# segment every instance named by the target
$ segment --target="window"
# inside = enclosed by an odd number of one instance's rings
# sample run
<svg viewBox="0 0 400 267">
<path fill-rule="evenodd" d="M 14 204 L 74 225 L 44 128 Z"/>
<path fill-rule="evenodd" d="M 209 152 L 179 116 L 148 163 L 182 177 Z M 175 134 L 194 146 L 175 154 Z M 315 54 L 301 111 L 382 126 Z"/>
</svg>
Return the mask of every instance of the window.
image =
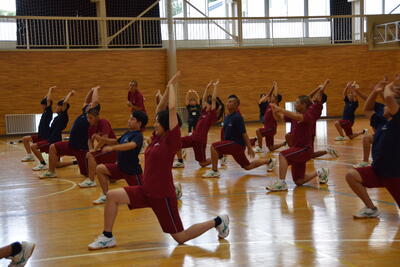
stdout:
<svg viewBox="0 0 400 267">
<path fill-rule="evenodd" d="M 269 0 L 269 16 L 272 17 L 297 16 L 304 16 L 304 1 L 294 0 Z"/>
<path fill-rule="evenodd" d="M 364 13 L 368 15 L 377 14 L 382 14 L 383 12 L 382 7 L 383 9 L 383 0 L 365 0 L 365 8 Z"/>
<path fill-rule="evenodd" d="M 390 14 L 399 14 L 400 12 L 400 7 L 397 7 L 400 5 L 400 1 L 398 0 L 385 0 L 385 14 L 389 14 L 393 9 L 394 11 Z"/>
<path fill-rule="evenodd" d="M 330 1 L 328 0 L 308 0 L 308 8 L 309 16 L 329 16 L 330 14 Z"/>
<path fill-rule="evenodd" d="M 16 41 L 16 32 L 17 32 L 15 20 L 13 19 L 1 19 L 0 22 L 0 41 Z M 0 15 L 3 16 L 15 16 L 16 12 L 15 0 L 1 0 L 0 3 Z"/>
</svg>

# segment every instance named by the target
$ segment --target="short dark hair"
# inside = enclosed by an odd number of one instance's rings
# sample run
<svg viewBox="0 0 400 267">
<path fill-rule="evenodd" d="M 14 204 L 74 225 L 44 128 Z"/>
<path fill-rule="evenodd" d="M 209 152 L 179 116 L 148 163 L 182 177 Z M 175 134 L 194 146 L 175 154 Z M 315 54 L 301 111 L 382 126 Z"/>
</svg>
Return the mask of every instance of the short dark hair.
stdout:
<svg viewBox="0 0 400 267">
<path fill-rule="evenodd" d="M 61 100 L 57 102 L 58 107 L 59 106 L 63 106 L 64 104 L 64 100 Z M 66 110 L 64 111 L 68 111 L 69 107 L 70 109 L 70 104 L 68 103 L 66 103 Z"/>
<path fill-rule="evenodd" d="M 137 86 L 138 84 L 137 80 L 132 80 L 131 79 L 130 84 L 134 83 L 133 84 Z"/>
<path fill-rule="evenodd" d="M 91 108 L 87 111 L 87 114 L 89 114 L 93 116 L 98 117 L 100 113 L 99 111 L 100 110 L 95 107 Z"/>
<path fill-rule="evenodd" d="M 47 105 L 47 97 L 43 98 L 40 102 L 41 105 Z"/>
<path fill-rule="evenodd" d="M 324 93 L 322 93 L 322 98 L 321 96 L 322 103 L 326 103 L 327 101 L 327 95 Z"/>
<path fill-rule="evenodd" d="M 305 104 L 307 108 L 312 104 L 312 103 L 309 96 L 305 95 L 300 95 L 298 98 L 300 103 L 303 104 Z"/>
<path fill-rule="evenodd" d="M 142 111 L 138 110 L 133 110 L 131 116 L 134 117 L 137 121 L 141 122 L 141 127 L 143 130 L 146 126 L 148 122 L 148 117 L 146 113 Z"/>
<path fill-rule="evenodd" d="M 278 94 L 277 97 L 277 102 L 280 103 L 281 102 L 283 98 L 282 95 Z"/>
<path fill-rule="evenodd" d="M 236 100 L 238 105 L 240 105 L 240 99 L 238 98 L 239 97 L 234 94 L 233 94 L 229 96 L 228 99 L 232 98 Z"/>
<path fill-rule="evenodd" d="M 169 110 L 163 110 L 158 112 L 156 118 L 158 123 L 163 127 L 164 131 L 168 131 L 169 129 Z M 179 115 L 180 114 L 177 114 L 178 124 L 180 128 L 182 124 L 182 121 Z"/>
</svg>

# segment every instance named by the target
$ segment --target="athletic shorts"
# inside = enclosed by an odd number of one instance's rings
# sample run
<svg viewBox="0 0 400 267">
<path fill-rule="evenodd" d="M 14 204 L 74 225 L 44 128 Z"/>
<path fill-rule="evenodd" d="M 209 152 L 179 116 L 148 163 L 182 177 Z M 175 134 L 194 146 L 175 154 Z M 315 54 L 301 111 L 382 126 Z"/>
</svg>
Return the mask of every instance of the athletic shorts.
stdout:
<svg viewBox="0 0 400 267">
<path fill-rule="evenodd" d="M 102 153 L 102 151 L 97 151 L 93 152 L 88 152 L 91 153 L 93 155 L 97 164 L 115 163 L 117 159 L 117 153 L 113 151 L 108 153 Z"/>
<path fill-rule="evenodd" d="M 47 141 L 44 139 L 40 138 L 38 134 L 34 134 L 30 136 L 32 140 L 33 143 L 37 143 L 41 141 Z"/>
<path fill-rule="evenodd" d="M 135 174 L 131 175 L 126 173 L 122 171 L 116 163 L 106 163 L 104 164 L 110 173 L 109 180 L 112 181 L 116 181 L 121 179 L 125 179 L 129 186 L 142 185 L 142 174 Z"/>
<path fill-rule="evenodd" d="M 398 206 L 400 207 L 400 177 L 392 178 L 386 178 L 378 176 L 371 166 L 366 167 L 358 168 L 355 169 L 360 175 L 362 179 L 362 183 L 364 187 L 371 188 L 382 188 L 382 187 L 386 188 L 395 200 Z"/>
<path fill-rule="evenodd" d="M 43 153 L 47 153 L 48 155 L 49 151 L 50 144 L 47 140 L 44 140 L 37 142 L 36 145 L 39 150 Z"/>
<path fill-rule="evenodd" d="M 276 129 L 274 128 L 268 128 L 270 129 L 263 128 L 259 128 L 259 130 L 262 136 L 265 137 L 265 140 L 267 147 L 275 145 L 274 144 L 274 137 L 276 133 Z"/>
<path fill-rule="evenodd" d="M 195 140 L 194 139 L 192 136 L 186 136 L 181 138 L 182 146 L 182 148 L 187 148 L 192 147 L 195 155 L 195 160 L 201 163 L 206 161 L 206 148 L 207 144 L 202 143 Z"/>
<path fill-rule="evenodd" d="M 179 214 L 176 197 L 156 198 L 152 198 L 147 196 L 144 190 L 143 186 L 130 186 L 124 187 L 124 189 L 128 195 L 131 203 L 127 206 L 131 209 L 151 208 L 155 214 L 162 228 L 163 232 L 171 234 L 182 232 L 184 229 Z"/>
<path fill-rule="evenodd" d="M 80 173 L 85 176 L 88 176 L 86 155 L 88 151 L 86 150 L 79 150 L 71 148 L 68 141 L 62 141 L 54 144 L 57 152 L 58 157 L 67 156 L 74 156 L 78 162 L 79 170 L 80 168 Z"/>
<path fill-rule="evenodd" d="M 243 168 L 249 165 L 250 163 L 245 154 L 245 149 L 246 147 L 229 140 L 223 140 L 225 141 L 221 141 L 213 143 L 212 145 L 217 152 L 218 152 L 220 156 L 225 155 L 232 155 L 236 162 Z"/>
<path fill-rule="evenodd" d="M 291 170 L 292 174 L 292 177 L 295 182 L 300 179 L 303 179 L 305 175 L 306 171 L 306 162 L 311 159 L 311 158 L 313 151 L 311 147 L 292 147 L 290 148 L 285 150 L 279 153 L 287 160 L 288 164 L 292 166 Z"/>
<path fill-rule="evenodd" d="M 346 136 L 350 136 L 353 135 L 352 127 L 354 123 L 355 122 L 352 122 L 348 120 L 339 120 L 339 123 L 342 128 L 345 132 Z"/>
</svg>

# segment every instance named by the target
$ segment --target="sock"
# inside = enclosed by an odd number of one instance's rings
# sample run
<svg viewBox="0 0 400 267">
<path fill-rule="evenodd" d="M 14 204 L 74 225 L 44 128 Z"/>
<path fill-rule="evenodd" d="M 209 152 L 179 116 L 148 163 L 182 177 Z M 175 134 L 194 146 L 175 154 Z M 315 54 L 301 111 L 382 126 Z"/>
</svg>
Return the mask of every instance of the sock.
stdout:
<svg viewBox="0 0 400 267">
<path fill-rule="evenodd" d="M 78 165 L 78 161 L 76 160 L 74 160 L 73 163 L 73 165 Z"/>
<path fill-rule="evenodd" d="M 215 226 L 216 228 L 218 226 L 222 223 L 222 219 L 218 216 L 219 217 L 214 218 Z"/>
<path fill-rule="evenodd" d="M 46 165 L 46 162 L 45 161 L 41 161 L 39 162 L 43 165 Z"/>
<path fill-rule="evenodd" d="M 178 162 L 183 163 L 183 159 L 178 159 Z"/>
<path fill-rule="evenodd" d="M 27 157 L 28 156 L 32 157 L 32 153 L 27 153 Z"/>
<path fill-rule="evenodd" d="M 103 231 L 103 235 L 107 237 L 108 238 L 112 238 L 113 236 L 112 232 Z"/>
<path fill-rule="evenodd" d="M 20 242 L 15 242 L 11 244 L 11 249 L 12 251 L 10 256 L 13 257 L 22 251 L 22 246 Z"/>
</svg>

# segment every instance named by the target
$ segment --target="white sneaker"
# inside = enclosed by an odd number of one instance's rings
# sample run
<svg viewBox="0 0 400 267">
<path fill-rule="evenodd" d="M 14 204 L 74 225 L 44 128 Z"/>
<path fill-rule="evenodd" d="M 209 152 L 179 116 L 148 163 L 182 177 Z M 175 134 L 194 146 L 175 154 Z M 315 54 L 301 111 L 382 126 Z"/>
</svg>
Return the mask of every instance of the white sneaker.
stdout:
<svg viewBox="0 0 400 267">
<path fill-rule="evenodd" d="M 368 129 L 363 129 L 363 134 L 366 135 L 368 134 Z"/>
<path fill-rule="evenodd" d="M 372 209 L 365 207 L 361 209 L 355 214 L 352 216 L 356 219 L 369 218 L 375 218 L 379 216 L 380 214 L 379 210 L 375 206 L 375 209 Z"/>
<path fill-rule="evenodd" d="M 56 174 L 49 171 L 47 171 L 39 175 L 40 180 L 41 179 L 48 178 L 56 178 L 57 176 Z"/>
<path fill-rule="evenodd" d="M 322 169 L 318 169 L 317 172 L 318 180 L 320 184 L 326 184 L 328 181 L 329 173 L 329 169 L 325 168 L 320 168 Z"/>
<path fill-rule="evenodd" d="M 229 216 L 225 214 L 226 215 L 222 215 L 218 216 L 222 220 L 221 224 L 216 227 L 216 228 L 218 232 L 218 237 L 222 239 L 226 238 L 229 234 L 230 230 L 229 229 L 229 225 L 230 221 L 229 220 Z"/>
<path fill-rule="evenodd" d="M 276 166 L 276 161 L 278 161 L 274 158 L 271 158 L 270 164 L 269 162 L 267 165 L 267 170 L 268 172 L 272 172 Z"/>
<path fill-rule="evenodd" d="M 95 241 L 88 245 L 88 249 L 91 250 L 97 250 L 107 248 L 111 248 L 116 246 L 116 241 L 115 237 L 108 238 L 102 234 L 98 236 Z"/>
<path fill-rule="evenodd" d="M 286 182 L 284 180 L 278 179 L 278 180 L 271 184 L 266 186 L 266 189 L 273 192 L 282 191 L 287 191 L 288 189 Z"/>
<path fill-rule="evenodd" d="M 201 176 L 204 178 L 218 178 L 220 177 L 220 173 L 217 171 L 215 171 L 211 169 L 209 170 Z"/>
<path fill-rule="evenodd" d="M 35 161 L 35 160 L 32 154 L 28 154 L 20 160 L 22 161 L 20 162 L 28 162 Z"/>
<path fill-rule="evenodd" d="M 40 163 L 39 164 L 31 169 L 34 171 L 41 171 L 46 170 L 48 169 L 47 164 L 44 165 Z"/>
<path fill-rule="evenodd" d="M 335 158 L 338 158 L 339 156 L 336 150 L 330 147 L 328 147 L 327 150 L 328 154 Z"/>
<path fill-rule="evenodd" d="M 90 178 L 86 178 L 84 181 L 78 184 L 80 188 L 85 188 L 94 187 L 96 186 L 96 182 L 91 180 Z"/>
<path fill-rule="evenodd" d="M 93 203 L 95 205 L 100 205 L 105 203 L 106 201 L 106 195 L 102 194 L 103 195 L 100 195 L 98 199 L 94 200 Z"/>
<path fill-rule="evenodd" d="M 224 156 L 220 159 L 221 166 L 226 166 L 227 164 L 227 158 L 228 157 Z"/>
<path fill-rule="evenodd" d="M 261 147 L 257 146 L 256 147 L 254 150 L 255 153 L 262 153 L 263 151 L 263 149 Z"/>
<path fill-rule="evenodd" d="M 338 136 L 333 140 L 338 141 L 344 141 L 345 139 L 346 138 L 342 136 Z"/>
<path fill-rule="evenodd" d="M 361 162 L 352 166 L 355 168 L 361 168 L 370 166 L 370 163 L 368 162 L 363 162 L 365 161 Z"/>
<path fill-rule="evenodd" d="M 183 193 L 182 191 L 182 187 L 180 183 L 178 182 L 179 183 L 174 183 L 175 190 L 176 194 L 176 197 L 178 200 L 182 198 Z"/>
<path fill-rule="evenodd" d="M 33 252 L 35 247 L 35 243 L 28 242 L 26 241 L 22 241 L 21 244 L 22 248 L 21 252 L 12 257 L 10 257 L 8 258 L 12 260 L 11 263 L 10 262 L 9 267 L 25 266 L 25 265 L 31 256 Z"/>
<path fill-rule="evenodd" d="M 182 162 L 176 161 L 173 163 L 173 168 L 184 168 L 185 166 L 186 165 Z"/>
</svg>

